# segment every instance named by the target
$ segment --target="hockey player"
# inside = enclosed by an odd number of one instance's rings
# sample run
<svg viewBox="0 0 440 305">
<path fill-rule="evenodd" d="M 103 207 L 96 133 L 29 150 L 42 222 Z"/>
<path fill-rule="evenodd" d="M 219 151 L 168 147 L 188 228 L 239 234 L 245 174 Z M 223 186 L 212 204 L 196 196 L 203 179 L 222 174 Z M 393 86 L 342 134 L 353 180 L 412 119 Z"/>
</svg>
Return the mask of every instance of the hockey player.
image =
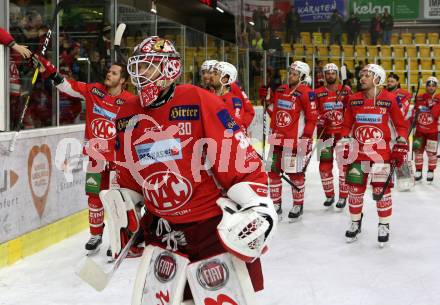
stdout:
<svg viewBox="0 0 440 305">
<path fill-rule="evenodd" d="M 242 127 L 243 131 L 247 129 L 243 122 L 244 114 L 243 100 L 233 93 L 231 89 L 231 85 L 236 81 L 237 75 L 237 71 L 235 67 L 231 64 L 227 62 L 217 62 L 212 69 L 210 84 L 213 89 L 213 93 L 222 99 L 231 116 L 238 125 Z"/>
<path fill-rule="evenodd" d="M 319 143 L 323 142 L 323 147 L 320 151 L 320 158 L 319 169 L 322 183 L 326 198 L 324 202 L 324 207 L 331 207 L 335 200 L 334 197 L 335 196 L 332 171 L 333 167 L 334 153 L 334 148 L 336 144 L 340 139 L 340 134 L 343 121 L 343 114 L 348 98 L 352 93 L 350 87 L 338 83 L 338 76 L 339 70 L 337 65 L 333 63 L 328 63 L 323 68 L 323 72 L 325 81 L 325 85 L 315 90 L 317 105 L 319 112 L 318 128 L 317 133 Z M 339 198 L 335 208 L 342 209 L 345 207 L 348 194 L 348 188 L 345 181 L 345 166 L 340 165 L 339 174 Z"/>
<path fill-rule="evenodd" d="M 350 142 L 350 148 L 348 157 L 349 165 L 346 178 L 349 189 L 349 209 L 351 216 L 351 224 L 345 235 L 348 243 L 354 241 L 361 231 L 363 199 L 369 174 L 371 174 L 371 183 L 373 187 L 373 193 L 378 194 L 382 193 L 384 185 L 390 174 L 390 162 L 397 167 L 401 166 L 408 152 L 407 135 L 408 129 L 398 105 L 396 96 L 381 88 L 385 82 L 385 72 L 381 66 L 373 64 L 368 64 L 360 72 L 360 80 L 362 91 L 350 96 L 347 105 L 344 117 L 343 127 L 341 133 L 342 138 L 339 142 L 339 149 Z M 377 203 L 377 210 L 379 218 L 378 233 L 378 241 L 382 244 L 389 240 L 389 225 L 392 212 L 391 183 L 385 191 L 384 195 Z M 391 137 L 390 122 L 394 125 L 397 138 L 391 151 L 390 147 Z"/>
<path fill-rule="evenodd" d="M 387 83 L 387 90 L 390 92 L 394 93 L 398 98 L 399 106 L 406 121 L 410 118 L 410 112 L 411 94 L 407 91 L 401 88 L 398 75 L 394 73 L 390 73 L 388 76 Z"/>
<path fill-rule="evenodd" d="M 238 97 L 243 101 L 243 112 L 242 123 L 246 130 L 247 130 L 252 122 L 255 115 L 255 111 L 252 104 L 247 95 L 237 82 L 235 82 L 231 84 L 231 92 Z"/>
<path fill-rule="evenodd" d="M 414 111 L 416 123 L 416 130 L 414 135 L 413 148 L 415 160 L 415 165 L 416 169 L 415 180 L 419 182 L 422 178 L 423 160 L 424 151 L 426 151 L 428 158 L 428 170 L 426 178 L 428 182 L 432 182 L 434 178 L 434 171 L 436 168 L 437 159 L 436 155 L 437 151 L 438 129 L 438 122 L 440 113 L 440 94 L 435 94 L 438 87 L 438 79 L 432 76 L 427 79 L 425 93 L 417 96 Z"/>
<path fill-rule="evenodd" d="M 117 124 L 118 139 L 117 158 L 119 165 L 128 169 L 122 179 L 130 182 L 132 189 L 142 195 L 148 212 L 141 221 L 146 240 L 155 244 L 152 251 L 168 256 L 167 266 L 174 267 L 163 273 L 161 255 L 156 260 L 157 264 L 149 263 L 152 258 L 148 249 L 144 252 L 136 283 L 141 280 L 141 287 L 132 294 L 143 298 L 164 292 L 165 284 L 157 280 L 145 281 L 149 274 L 166 275 L 172 283 L 166 285 L 172 289 L 166 292 L 172 300 L 185 283 L 179 280 L 179 276 L 169 277 L 169 270 L 182 270 L 181 260 L 190 261 L 190 266 L 199 260 L 206 261 L 213 256 L 219 259 L 214 265 L 220 268 L 227 251 L 248 262 L 249 275 L 255 291 L 263 289 L 261 267 L 258 259 L 273 233 L 277 223 L 275 210 L 268 194 L 266 173 L 262 170 L 262 163 L 239 127 L 231 117 L 222 100 L 206 90 L 190 85 L 175 86 L 181 72 L 181 60 L 171 41 L 154 36 L 147 38 L 138 45 L 128 63 L 128 70 L 139 95 L 137 106 L 121 109 L 118 115 Z M 192 295 L 199 298 L 205 291 L 191 286 Z M 232 298 L 231 293 L 220 285 L 216 291 Z M 234 294 L 239 287 L 229 287 Z M 251 222 L 254 230 L 246 231 Z M 226 193 L 229 198 L 222 198 L 222 191 Z M 230 276 L 237 272 L 229 269 Z M 212 168 L 205 168 L 208 162 Z M 186 255 L 185 260 L 179 253 Z M 221 283 L 225 283 L 220 275 Z"/>
<path fill-rule="evenodd" d="M 271 197 L 277 210 L 281 215 L 281 202 L 282 186 L 279 172 L 284 171 L 299 190 L 293 188 L 293 205 L 288 216 L 292 221 L 297 220 L 303 214 L 305 176 L 303 170 L 306 156 L 308 156 L 312 149 L 312 138 L 317 119 L 317 112 L 315 94 L 309 86 L 303 83 L 309 75 L 310 69 L 306 63 L 300 61 L 296 61 L 290 66 L 289 77 L 289 84 L 279 86 L 272 98 L 271 96 L 271 102 L 273 109 L 271 116 L 271 126 L 272 133 L 268 139 L 268 143 L 271 144 L 271 161 L 267 163 L 270 167 L 269 172 Z"/>
<path fill-rule="evenodd" d="M 214 66 L 218 61 L 216 60 L 205 60 L 202 65 L 201 68 L 200 72 L 201 74 L 201 82 L 200 87 L 209 90 L 211 90 L 210 85 L 211 71 Z"/>
<path fill-rule="evenodd" d="M 128 76 L 125 65 L 115 63 L 108 70 L 104 83 L 92 83 L 88 84 L 71 79 L 64 78 L 49 61 L 40 55 L 34 54 L 33 59 L 40 67 L 40 71 L 44 77 L 52 80 L 59 91 L 73 97 L 85 100 L 86 106 L 86 121 L 84 154 L 89 156 L 88 170 L 86 176 L 86 183 L 85 187 L 88 198 L 89 214 L 89 222 L 91 237 L 85 245 L 86 250 L 92 253 L 96 252 L 101 244 L 104 225 L 104 211 L 102 203 L 99 197 L 99 192 L 109 188 L 111 164 L 114 160 L 114 150 L 116 131 L 114 122 L 121 106 L 134 97 L 130 92 L 124 90 L 125 83 Z"/>
</svg>

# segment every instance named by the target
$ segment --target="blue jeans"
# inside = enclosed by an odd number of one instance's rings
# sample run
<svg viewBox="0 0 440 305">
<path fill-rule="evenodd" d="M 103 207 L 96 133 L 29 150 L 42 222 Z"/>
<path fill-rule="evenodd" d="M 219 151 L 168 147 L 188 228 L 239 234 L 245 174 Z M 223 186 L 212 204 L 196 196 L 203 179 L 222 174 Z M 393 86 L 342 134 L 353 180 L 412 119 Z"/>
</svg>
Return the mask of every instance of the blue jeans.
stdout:
<svg viewBox="0 0 440 305">
<path fill-rule="evenodd" d="M 385 31 L 384 30 L 383 35 L 382 43 L 386 45 L 390 45 L 391 35 L 391 31 Z"/>
</svg>

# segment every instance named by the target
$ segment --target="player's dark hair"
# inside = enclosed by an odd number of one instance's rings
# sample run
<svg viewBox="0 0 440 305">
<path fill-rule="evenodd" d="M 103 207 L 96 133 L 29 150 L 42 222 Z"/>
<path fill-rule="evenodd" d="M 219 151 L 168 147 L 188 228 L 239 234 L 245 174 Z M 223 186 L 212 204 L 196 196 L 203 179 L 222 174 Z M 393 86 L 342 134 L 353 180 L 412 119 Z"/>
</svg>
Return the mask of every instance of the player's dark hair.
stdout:
<svg viewBox="0 0 440 305">
<path fill-rule="evenodd" d="M 399 76 L 396 74 L 392 72 L 390 74 L 389 72 L 388 78 L 392 78 L 398 81 L 399 81 Z"/>
<path fill-rule="evenodd" d="M 127 68 L 125 64 L 119 62 L 116 62 L 112 64 L 118 66 L 121 68 L 121 78 L 124 78 L 127 82 L 128 78 L 128 75 Z"/>
</svg>

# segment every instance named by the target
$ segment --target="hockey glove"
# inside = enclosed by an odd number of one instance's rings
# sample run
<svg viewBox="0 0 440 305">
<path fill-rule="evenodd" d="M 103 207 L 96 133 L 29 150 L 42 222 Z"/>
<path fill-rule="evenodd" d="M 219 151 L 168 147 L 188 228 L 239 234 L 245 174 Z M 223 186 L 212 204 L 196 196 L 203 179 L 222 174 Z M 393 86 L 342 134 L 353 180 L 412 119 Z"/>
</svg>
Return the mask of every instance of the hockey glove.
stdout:
<svg viewBox="0 0 440 305">
<path fill-rule="evenodd" d="M 34 54 L 32 57 L 34 68 L 38 68 L 43 78 L 48 79 L 46 78 L 51 78 L 57 71 L 56 67 L 49 61 L 44 57 L 38 54 Z"/>
<path fill-rule="evenodd" d="M 337 155 L 342 155 L 344 159 L 347 159 L 349 157 L 350 147 L 352 144 L 354 140 L 352 137 L 343 137 L 337 142 L 335 152 L 336 150 Z"/>
<path fill-rule="evenodd" d="M 408 144 L 405 138 L 403 137 L 397 137 L 396 142 L 393 147 L 391 155 L 391 162 L 393 162 L 397 168 L 400 168 L 404 162 L 406 160 L 409 149 Z"/>
</svg>

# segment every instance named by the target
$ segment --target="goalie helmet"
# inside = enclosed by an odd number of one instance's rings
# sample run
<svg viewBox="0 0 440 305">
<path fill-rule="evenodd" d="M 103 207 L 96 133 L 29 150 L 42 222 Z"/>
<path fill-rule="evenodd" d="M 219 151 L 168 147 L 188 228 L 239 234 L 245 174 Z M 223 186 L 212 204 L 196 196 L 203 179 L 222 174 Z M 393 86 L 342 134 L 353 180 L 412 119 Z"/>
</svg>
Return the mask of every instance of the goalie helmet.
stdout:
<svg viewBox="0 0 440 305">
<path fill-rule="evenodd" d="M 300 61 L 296 61 L 291 64 L 290 69 L 292 71 L 296 71 L 298 72 L 300 77 L 300 81 L 305 81 L 308 75 L 309 77 L 310 73 L 310 68 L 308 64 L 304 62 Z"/>
<path fill-rule="evenodd" d="M 361 73 L 364 71 L 366 71 L 373 74 L 373 82 L 376 82 L 377 79 L 378 83 L 374 83 L 376 87 L 377 86 L 381 86 L 384 85 L 386 79 L 386 75 L 385 71 L 380 65 L 374 64 L 369 64 L 365 66 L 360 72 Z"/>
<path fill-rule="evenodd" d="M 216 60 L 206 60 L 206 62 L 205 60 L 201 66 L 201 72 L 208 71 L 208 72 L 213 68 L 216 63 L 218 63 L 218 61 Z"/>
<path fill-rule="evenodd" d="M 337 74 L 339 71 L 339 69 L 337 65 L 333 63 L 330 63 L 326 64 L 323 68 L 323 73 L 325 73 L 331 71 L 335 71 Z"/>
<path fill-rule="evenodd" d="M 230 85 L 236 81 L 237 77 L 237 70 L 234 65 L 231 64 L 227 62 L 218 62 L 213 66 L 213 71 L 217 71 L 220 72 L 220 82 L 223 86 Z M 223 83 L 222 79 L 226 76 L 227 76 L 229 77 L 228 81 L 224 83 Z"/>
<path fill-rule="evenodd" d="M 179 77 L 181 73 L 181 58 L 171 41 L 156 36 L 152 36 L 145 39 L 138 45 L 134 49 L 134 54 L 128 59 L 127 69 L 132 81 L 136 88 L 140 97 L 141 106 L 146 107 L 153 103 L 160 95 L 164 89 L 173 84 Z"/>
<path fill-rule="evenodd" d="M 268 244 L 276 231 L 277 219 L 277 215 L 270 198 L 264 197 L 258 206 L 250 208 L 239 209 L 237 204 L 228 198 L 218 198 L 217 203 L 223 211 L 223 216 L 221 221 L 217 228 L 219 238 L 223 246 L 232 254 L 242 260 L 247 262 L 251 262 L 258 258 L 268 250 Z"/>
</svg>

